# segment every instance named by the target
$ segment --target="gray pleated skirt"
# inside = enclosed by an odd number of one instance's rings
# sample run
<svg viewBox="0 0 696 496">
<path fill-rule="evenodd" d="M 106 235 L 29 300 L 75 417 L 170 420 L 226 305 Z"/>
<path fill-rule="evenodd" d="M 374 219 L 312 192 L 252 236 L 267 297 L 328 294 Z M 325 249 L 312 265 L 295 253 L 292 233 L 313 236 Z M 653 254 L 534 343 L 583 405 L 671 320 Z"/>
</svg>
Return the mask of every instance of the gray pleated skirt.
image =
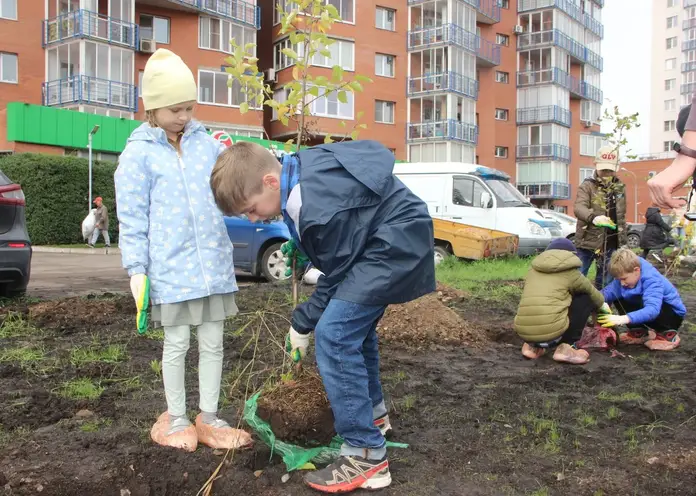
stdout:
<svg viewBox="0 0 696 496">
<path fill-rule="evenodd" d="M 153 305 L 151 309 L 151 320 L 163 327 L 170 327 L 187 325 L 192 326 L 198 326 L 205 322 L 213 322 L 224 321 L 225 319 L 238 313 L 238 307 L 236 306 L 234 293 L 218 294 L 192 300 L 168 304 Z"/>
</svg>

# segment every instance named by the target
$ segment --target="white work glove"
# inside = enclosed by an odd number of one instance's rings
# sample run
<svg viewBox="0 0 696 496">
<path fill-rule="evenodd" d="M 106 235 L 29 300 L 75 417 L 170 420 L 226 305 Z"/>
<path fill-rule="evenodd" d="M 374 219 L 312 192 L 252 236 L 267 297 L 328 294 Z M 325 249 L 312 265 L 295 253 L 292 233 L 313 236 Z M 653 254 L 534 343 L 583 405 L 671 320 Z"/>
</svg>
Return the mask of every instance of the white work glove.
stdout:
<svg viewBox="0 0 696 496">
<path fill-rule="evenodd" d="M 609 314 L 607 315 L 602 315 L 598 317 L 597 321 L 601 326 L 610 328 L 629 324 L 630 320 L 628 316 L 624 315 L 615 315 Z"/>
<path fill-rule="evenodd" d="M 286 350 L 290 355 L 294 363 L 298 363 L 305 357 L 309 343 L 309 334 L 301 334 L 296 331 L 291 326 L 286 338 Z"/>
<path fill-rule="evenodd" d="M 137 304 L 139 300 L 146 283 L 147 278 L 146 274 L 136 274 L 130 277 L 130 286 L 132 293 L 133 297 Z"/>
<path fill-rule="evenodd" d="M 598 216 L 593 219 L 593 223 L 595 226 L 602 227 L 606 227 L 614 229 L 616 228 L 616 226 L 612 220 L 608 217 L 603 215 L 599 215 L 601 216 Z"/>
</svg>

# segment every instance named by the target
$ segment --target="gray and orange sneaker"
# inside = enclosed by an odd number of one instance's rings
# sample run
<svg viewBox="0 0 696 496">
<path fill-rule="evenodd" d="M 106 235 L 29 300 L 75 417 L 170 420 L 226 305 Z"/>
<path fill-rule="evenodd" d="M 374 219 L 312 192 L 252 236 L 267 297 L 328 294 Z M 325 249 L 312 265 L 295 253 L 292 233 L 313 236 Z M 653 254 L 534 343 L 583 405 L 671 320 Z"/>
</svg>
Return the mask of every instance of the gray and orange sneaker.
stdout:
<svg viewBox="0 0 696 496">
<path fill-rule="evenodd" d="M 376 490 L 388 487 L 391 483 L 391 478 L 387 456 L 380 460 L 372 460 L 355 456 L 341 456 L 333 463 L 323 469 L 308 473 L 304 478 L 305 484 L 318 491 L 326 493 L 345 493 L 360 489 Z"/>
<path fill-rule="evenodd" d="M 384 437 L 387 437 L 387 434 L 393 429 L 390 423 L 388 414 L 384 414 L 384 415 L 374 420 L 374 426 L 378 428 Z"/>
<path fill-rule="evenodd" d="M 626 332 L 620 333 L 619 338 L 621 344 L 635 345 L 639 345 L 644 344 L 649 341 L 655 339 L 656 335 L 655 331 L 651 330 L 635 329 L 631 329 Z"/>
<path fill-rule="evenodd" d="M 671 351 L 680 346 L 680 337 L 676 331 L 669 331 L 656 333 L 656 336 L 652 339 L 645 342 L 645 346 L 654 351 Z"/>
</svg>

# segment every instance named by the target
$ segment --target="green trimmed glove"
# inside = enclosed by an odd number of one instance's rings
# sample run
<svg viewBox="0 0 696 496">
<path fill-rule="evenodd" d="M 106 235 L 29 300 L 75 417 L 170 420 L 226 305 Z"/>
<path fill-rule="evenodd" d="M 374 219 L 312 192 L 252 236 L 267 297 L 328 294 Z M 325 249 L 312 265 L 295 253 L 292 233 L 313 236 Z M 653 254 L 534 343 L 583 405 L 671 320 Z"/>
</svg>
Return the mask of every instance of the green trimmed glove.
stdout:
<svg viewBox="0 0 696 496">
<path fill-rule="evenodd" d="M 612 314 L 612 311 L 610 307 L 607 303 L 604 303 L 600 308 L 597 313 L 600 315 L 608 315 Z"/>
<path fill-rule="evenodd" d="M 594 225 L 598 227 L 602 227 L 614 230 L 618 229 L 616 225 L 608 216 L 601 215 L 596 217 L 592 221 Z"/>
<path fill-rule="evenodd" d="M 138 333 L 142 335 L 147 331 L 148 323 L 148 314 L 150 295 L 150 287 L 149 278 L 144 274 L 137 274 L 132 276 L 130 282 L 132 293 L 136 303 L 137 312 L 136 317 L 136 325 Z"/>
<path fill-rule="evenodd" d="M 286 336 L 286 351 L 289 353 L 292 360 L 295 364 L 299 363 L 304 357 L 306 355 L 309 344 L 309 334 L 301 334 L 295 331 L 292 326 Z"/>
<path fill-rule="evenodd" d="M 629 317 L 625 315 L 603 315 L 598 317 L 597 322 L 603 327 L 609 328 L 614 327 L 626 325 L 630 323 Z"/>
<path fill-rule="evenodd" d="M 292 259 L 296 259 L 296 269 L 300 272 L 304 271 L 305 266 L 309 263 L 309 259 L 298 249 L 294 239 L 291 239 L 281 245 L 281 253 L 285 256 L 284 261 L 286 265 L 285 277 L 289 277 L 293 275 L 292 266 Z"/>
</svg>

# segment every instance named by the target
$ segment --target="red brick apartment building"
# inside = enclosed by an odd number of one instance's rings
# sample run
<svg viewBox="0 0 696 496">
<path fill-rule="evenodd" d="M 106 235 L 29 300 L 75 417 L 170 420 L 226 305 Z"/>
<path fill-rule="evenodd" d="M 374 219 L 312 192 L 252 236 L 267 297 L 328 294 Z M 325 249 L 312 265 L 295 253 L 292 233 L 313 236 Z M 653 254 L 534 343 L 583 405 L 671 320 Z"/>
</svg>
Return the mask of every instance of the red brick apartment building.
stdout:
<svg viewBox="0 0 696 496">
<path fill-rule="evenodd" d="M 600 89 L 603 0 L 325 0 L 336 6 L 344 19 L 332 28 L 331 58 L 315 57 L 313 72 L 328 74 L 333 65 L 371 77 L 374 82 L 342 104 L 331 94 L 312 103 L 312 130 L 318 141 L 325 134 L 339 135 L 352 127 L 360 111 L 367 128 L 360 137 L 380 140 L 400 159 L 418 162 L 452 161 L 476 162 L 508 172 L 524 194 L 540 205 L 567 209 L 579 183 L 591 172 L 593 155 L 602 143 L 598 122 L 603 95 Z M 140 78 L 150 52 L 159 46 L 173 50 L 192 68 L 200 87 L 196 117 L 210 129 L 259 138 L 286 140 L 295 130 L 282 126 L 269 109 L 240 113 L 238 107 L 245 97 L 238 87 L 227 87 L 227 76 L 221 69 L 232 37 L 240 44 L 256 42 L 259 64 L 279 99 L 284 97 L 283 84 L 291 78 L 292 68 L 280 50 L 290 42 L 280 33 L 274 0 L 0 0 L 0 152 L 85 153 L 86 137 L 93 122 L 103 123 L 93 142 L 99 158 L 115 160 L 136 120 L 144 118 L 139 95 Z M 79 111 L 67 114 L 56 109 Z"/>
</svg>

